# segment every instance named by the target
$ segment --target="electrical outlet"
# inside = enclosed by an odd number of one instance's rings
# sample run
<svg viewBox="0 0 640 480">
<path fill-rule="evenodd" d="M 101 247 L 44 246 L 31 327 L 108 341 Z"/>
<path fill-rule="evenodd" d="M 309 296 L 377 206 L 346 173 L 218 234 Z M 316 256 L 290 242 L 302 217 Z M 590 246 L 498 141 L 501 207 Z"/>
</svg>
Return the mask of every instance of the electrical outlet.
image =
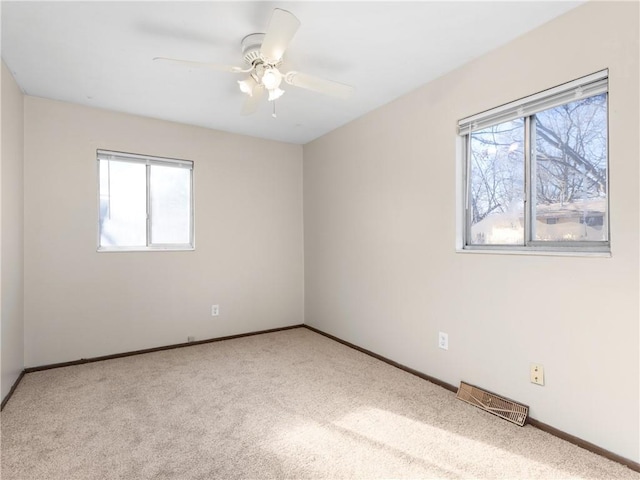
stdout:
<svg viewBox="0 0 640 480">
<path fill-rule="evenodd" d="M 219 314 L 219 305 L 212 305 L 211 310 L 211 315 L 214 316 L 218 316 Z"/>
<path fill-rule="evenodd" d="M 438 339 L 438 344 L 439 348 L 446 350 L 448 350 L 448 334 L 443 332 L 439 332 Z"/>
<path fill-rule="evenodd" d="M 542 365 L 538 364 L 530 364 L 530 379 L 531 383 L 543 386 L 544 384 L 544 369 Z"/>
</svg>

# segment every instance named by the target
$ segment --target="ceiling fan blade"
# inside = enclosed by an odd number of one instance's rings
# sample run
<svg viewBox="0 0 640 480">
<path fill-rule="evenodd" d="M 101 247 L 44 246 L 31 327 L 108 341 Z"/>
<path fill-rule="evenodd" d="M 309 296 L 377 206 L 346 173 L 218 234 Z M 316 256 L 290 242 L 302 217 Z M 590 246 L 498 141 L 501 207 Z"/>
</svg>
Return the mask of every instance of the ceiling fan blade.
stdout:
<svg viewBox="0 0 640 480">
<path fill-rule="evenodd" d="M 251 70 L 253 68 L 246 69 L 246 70 L 239 67 L 209 63 L 184 60 L 164 57 L 154 57 L 153 60 L 156 61 L 164 61 L 193 67 L 206 68 L 221 71 L 233 73 L 245 73 Z"/>
<path fill-rule="evenodd" d="M 252 94 L 250 97 L 248 94 L 241 110 L 241 115 L 248 115 L 252 114 L 256 112 L 261 102 L 264 97 L 266 89 L 261 85 L 258 84 L 253 87 Z"/>
<path fill-rule="evenodd" d="M 349 98 L 353 93 L 355 89 L 352 86 L 329 80 L 298 72 L 293 71 L 287 73 L 285 76 L 285 82 L 294 86 L 310 90 L 326 95 L 344 99 Z"/>
<path fill-rule="evenodd" d="M 274 10 L 270 20 L 269 25 L 261 46 L 261 54 L 268 60 L 274 62 L 281 60 L 286 49 L 300 26 L 300 21 L 291 12 L 277 8 Z"/>
</svg>

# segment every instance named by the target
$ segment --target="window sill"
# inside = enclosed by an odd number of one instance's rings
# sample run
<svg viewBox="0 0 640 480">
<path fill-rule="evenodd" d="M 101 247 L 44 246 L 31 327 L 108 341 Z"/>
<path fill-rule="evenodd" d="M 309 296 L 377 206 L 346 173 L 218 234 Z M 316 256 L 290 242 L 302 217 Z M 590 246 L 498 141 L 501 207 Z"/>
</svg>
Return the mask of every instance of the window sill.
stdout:
<svg viewBox="0 0 640 480">
<path fill-rule="evenodd" d="M 516 255 L 569 257 L 590 257 L 611 258 L 612 254 L 610 250 L 594 251 L 579 251 L 573 250 L 569 251 L 549 250 L 538 249 L 534 250 L 530 249 L 524 250 L 503 248 L 499 249 L 479 248 L 456 248 L 456 253 L 471 254 L 487 254 L 510 255 Z"/>
<path fill-rule="evenodd" d="M 120 248 L 116 247 L 106 247 L 98 248 L 97 251 L 99 253 L 120 253 L 143 252 L 171 252 L 190 251 L 194 251 L 196 247 L 184 246 L 180 246 L 178 247 L 124 247 Z"/>
</svg>

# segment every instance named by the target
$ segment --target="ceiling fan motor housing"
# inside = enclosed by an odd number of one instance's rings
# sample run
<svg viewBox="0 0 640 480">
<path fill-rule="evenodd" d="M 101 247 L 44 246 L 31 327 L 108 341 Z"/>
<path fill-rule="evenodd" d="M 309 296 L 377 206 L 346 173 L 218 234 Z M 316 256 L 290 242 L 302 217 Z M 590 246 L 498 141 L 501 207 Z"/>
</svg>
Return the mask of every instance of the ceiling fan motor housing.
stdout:
<svg viewBox="0 0 640 480">
<path fill-rule="evenodd" d="M 242 53 L 245 63 L 251 66 L 258 62 L 265 62 L 261 55 L 261 48 L 265 35 L 264 33 L 253 33 L 244 37 L 241 42 Z"/>
</svg>

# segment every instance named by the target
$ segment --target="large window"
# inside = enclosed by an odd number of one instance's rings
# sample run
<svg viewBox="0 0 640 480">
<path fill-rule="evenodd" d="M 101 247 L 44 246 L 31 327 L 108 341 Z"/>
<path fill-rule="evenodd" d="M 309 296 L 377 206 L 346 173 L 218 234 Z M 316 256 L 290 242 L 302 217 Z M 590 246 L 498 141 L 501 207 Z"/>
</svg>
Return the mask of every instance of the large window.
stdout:
<svg viewBox="0 0 640 480">
<path fill-rule="evenodd" d="M 193 208 L 192 181 L 193 163 L 189 161 L 169 159 L 98 150 L 97 157 L 99 168 L 99 250 L 186 250 L 193 249 Z"/>
<path fill-rule="evenodd" d="M 461 234 L 463 249 L 477 249 L 575 252 L 580 251 L 609 252 L 608 185 L 608 124 L 607 119 L 608 73 L 603 71 L 460 121 L 458 127 L 464 154 L 464 223 Z"/>
</svg>

